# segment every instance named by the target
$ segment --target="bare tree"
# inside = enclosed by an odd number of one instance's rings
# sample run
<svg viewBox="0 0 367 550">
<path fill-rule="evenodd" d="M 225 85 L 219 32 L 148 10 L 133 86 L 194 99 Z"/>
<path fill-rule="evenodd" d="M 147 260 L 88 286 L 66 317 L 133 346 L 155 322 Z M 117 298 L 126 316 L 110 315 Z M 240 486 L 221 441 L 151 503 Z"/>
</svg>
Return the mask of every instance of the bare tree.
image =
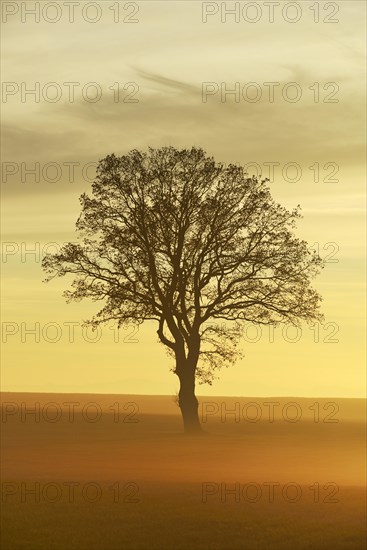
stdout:
<svg viewBox="0 0 367 550">
<path fill-rule="evenodd" d="M 84 194 L 80 197 L 82 211 L 76 225 L 81 244 L 66 244 L 58 254 L 46 256 L 43 263 L 49 279 L 69 273 L 76 275 L 71 290 L 64 293 L 69 300 L 79 300 L 86 297 L 103 302 L 103 307 L 90 322 L 94 326 L 114 319 L 121 326 L 127 323 L 153 320 L 158 323 L 158 337 L 175 360 L 174 371 L 180 380 L 179 403 L 186 432 L 200 432 L 195 382 L 211 382 L 216 370 L 235 361 L 239 354 L 237 345 L 244 321 L 259 324 L 298 323 L 322 319 L 318 310 L 321 297 L 310 286 L 310 279 L 318 273 L 322 263 L 319 257 L 308 250 L 306 242 L 297 238 L 293 232 L 300 207 L 290 212 L 275 202 L 270 195 L 266 180 L 248 176 L 242 167 L 217 163 L 200 148 L 177 150 L 171 146 L 142 152 L 135 150 L 121 157 L 110 155 L 99 162 L 91 196 Z"/>
</svg>

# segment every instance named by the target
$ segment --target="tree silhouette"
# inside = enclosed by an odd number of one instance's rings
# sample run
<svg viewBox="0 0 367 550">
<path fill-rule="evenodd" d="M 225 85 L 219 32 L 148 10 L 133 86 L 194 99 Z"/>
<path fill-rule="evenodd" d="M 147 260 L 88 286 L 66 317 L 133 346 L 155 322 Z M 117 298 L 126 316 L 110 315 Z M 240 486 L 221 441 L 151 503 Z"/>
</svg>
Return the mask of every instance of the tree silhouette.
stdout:
<svg viewBox="0 0 367 550">
<path fill-rule="evenodd" d="M 290 323 L 297 325 L 303 320 L 308 322 L 322 319 L 318 310 L 321 297 L 310 286 L 310 279 L 318 273 L 322 263 L 319 257 L 308 250 L 306 241 L 297 239 L 292 230 L 299 215 L 299 207 L 291 212 L 274 202 L 270 194 L 266 180 L 248 176 L 242 167 L 217 163 L 200 148 L 177 150 L 171 146 L 142 152 L 135 150 L 121 157 L 110 155 L 99 162 L 91 196 L 83 194 L 80 199 L 82 210 L 76 225 L 81 244 L 69 243 L 58 253 L 44 257 L 43 265 L 48 275 L 47 280 L 70 273 L 76 275 L 71 290 L 64 293 L 69 300 L 91 299 L 104 302 L 103 307 L 89 323 L 95 326 L 115 319 L 120 327 L 127 323 L 153 320 L 158 323 L 158 337 L 175 360 L 173 370 L 180 382 L 178 400 L 186 432 L 200 432 L 195 383 L 212 382 L 216 370 L 235 361 L 239 354 L 237 345 L 244 321 L 262 324 Z"/>
</svg>

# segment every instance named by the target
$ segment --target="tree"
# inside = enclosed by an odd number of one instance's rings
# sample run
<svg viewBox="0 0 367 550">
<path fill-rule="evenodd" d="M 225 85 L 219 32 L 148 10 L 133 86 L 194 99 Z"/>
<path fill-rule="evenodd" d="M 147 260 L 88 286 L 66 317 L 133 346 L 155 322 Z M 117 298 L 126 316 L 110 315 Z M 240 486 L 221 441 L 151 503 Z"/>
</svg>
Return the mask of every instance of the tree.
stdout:
<svg viewBox="0 0 367 550">
<path fill-rule="evenodd" d="M 135 150 L 121 157 L 110 155 L 99 162 L 91 196 L 84 194 L 80 197 L 81 213 L 76 225 L 81 244 L 69 243 L 58 253 L 44 257 L 43 265 L 48 275 L 47 280 L 70 273 L 76 275 L 71 290 L 64 293 L 69 301 L 87 298 L 103 302 L 103 307 L 89 323 L 94 326 L 116 319 L 119 326 L 153 320 L 158 323 L 157 335 L 175 361 L 173 371 L 178 376 L 180 384 L 178 399 L 186 432 L 199 432 L 198 402 L 195 393 L 195 383 L 211 383 L 218 368 L 234 362 L 240 353 L 237 346 L 244 323 L 269 324 L 310 322 L 322 318 L 318 311 L 321 298 L 310 285 L 311 278 L 317 274 L 322 266 L 321 258 L 308 250 L 307 243 L 292 234 L 296 219 L 300 217 L 299 207 L 290 212 L 272 199 L 266 180 L 248 176 L 242 166 L 218 164 L 200 148 L 177 150 L 171 146 L 142 152 Z"/>
</svg>

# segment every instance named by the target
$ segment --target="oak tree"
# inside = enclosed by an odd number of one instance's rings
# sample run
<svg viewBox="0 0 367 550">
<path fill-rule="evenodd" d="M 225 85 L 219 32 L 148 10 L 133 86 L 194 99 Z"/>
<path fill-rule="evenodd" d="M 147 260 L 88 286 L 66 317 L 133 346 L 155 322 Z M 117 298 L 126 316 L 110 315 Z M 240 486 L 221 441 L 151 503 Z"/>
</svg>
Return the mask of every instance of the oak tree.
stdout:
<svg viewBox="0 0 367 550">
<path fill-rule="evenodd" d="M 83 194 L 80 199 L 81 213 L 76 225 L 80 243 L 67 243 L 58 253 L 44 257 L 43 264 L 49 279 L 71 273 L 74 277 L 71 290 L 64 292 L 69 301 L 87 298 L 102 302 L 102 308 L 90 322 L 94 326 L 114 320 L 121 326 L 130 323 L 156 322 L 158 337 L 174 359 L 173 371 L 178 376 L 180 385 L 178 399 L 186 432 L 201 431 L 195 389 L 196 382 L 211 383 L 218 369 L 235 361 L 240 354 L 238 345 L 244 323 L 269 324 L 311 322 L 322 318 L 319 309 L 321 297 L 311 286 L 311 280 L 320 270 L 322 262 L 318 255 L 308 250 L 307 243 L 294 235 L 295 222 L 300 215 L 299 207 L 290 211 L 275 202 L 270 193 L 266 179 L 250 177 L 241 166 L 218 163 L 199 148 L 178 150 L 172 147 L 142 151 L 134 150 L 120 157 L 111 154 L 99 162 L 91 195 Z"/>
</svg>

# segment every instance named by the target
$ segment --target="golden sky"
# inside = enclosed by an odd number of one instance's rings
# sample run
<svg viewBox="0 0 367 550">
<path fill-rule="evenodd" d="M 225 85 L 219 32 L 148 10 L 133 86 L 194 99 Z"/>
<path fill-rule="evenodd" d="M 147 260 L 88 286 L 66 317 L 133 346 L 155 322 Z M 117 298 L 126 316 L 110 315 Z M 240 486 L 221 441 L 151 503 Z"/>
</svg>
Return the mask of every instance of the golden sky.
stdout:
<svg viewBox="0 0 367 550">
<path fill-rule="evenodd" d="M 170 360 L 158 342 L 154 323 L 146 323 L 135 336 L 125 330 L 114 343 L 114 331 L 105 326 L 97 343 L 85 341 L 94 335 L 83 335 L 80 323 L 96 311 L 96 305 L 85 302 L 66 304 L 60 293 L 68 286 L 65 278 L 45 285 L 39 259 L 48 242 L 58 245 L 75 238 L 74 225 L 79 212 L 79 193 L 89 190 L 94 166 L 83 168 L 111 153 L 123 154 L 133 148 L 200 146 L 219 161 L 246 164 L 256 162 L 264 176 L 269 176 L 269 163 L 275 163 L 271 191 L 278 201 L 291 208 L 300 203 L 304 217 L 298 224 L 298 234 L 331 260 L 314 284 L 324 298 L 323 308 L 328 326 L 314 329 L 304 326 L 297 342 L 285 341 L 296 337 L 294 330 L 282 335 L 282 328 L 276 328 L 272 339 L 267 327 L 258 335 L 250 328 L 242 344 L 245 356 L 237 365 L 221 372 L 213 387 L 201 386 L 198 393 L 209 395 L 273 395 L 358 397 L 364 395 L 364 318 L 365 248 L 364 237 L 365 175 L 364 41 L 365 1 L 319 2 L 318 23 L 313 1 L 281 2 L 274 10 L 274 21 L 270 23 L 267 2 L 257 2 L 260 11 L 250 6 L 243 16 L 244 2 L 240 2 L 239 21 L 225 13 L 235 2 L 164 1 L 120 2 L 105 0 L 83 11 L 85 1 L 76 4 L 73 23 L 65 6 L 58 11 L 42 2 L 39 22 L 21 10 L 35 2 L 3 2 L 2 195 L 2 329 L 2 389 L 8 391 L 96 392 L 174 394 L 177 389 L 176 377 L 169 372 Z M 40 335 L 39 342 L 25 330 L 35 326 Z M 39 162 L 39 181 L 29 172 Z M 214 91 L 203 102 L 203 88 Z M 74 321 L 74 342 L 69 342 Z M 256 173 L 256 166 L 249 166 L 250 173 Z M 275 100 L 270 99 L 271 82 Z M 97 91 L 102 97 L 93 103 Z M 299 93 L 299 101 L 291 101 Z"/>
</svg>

